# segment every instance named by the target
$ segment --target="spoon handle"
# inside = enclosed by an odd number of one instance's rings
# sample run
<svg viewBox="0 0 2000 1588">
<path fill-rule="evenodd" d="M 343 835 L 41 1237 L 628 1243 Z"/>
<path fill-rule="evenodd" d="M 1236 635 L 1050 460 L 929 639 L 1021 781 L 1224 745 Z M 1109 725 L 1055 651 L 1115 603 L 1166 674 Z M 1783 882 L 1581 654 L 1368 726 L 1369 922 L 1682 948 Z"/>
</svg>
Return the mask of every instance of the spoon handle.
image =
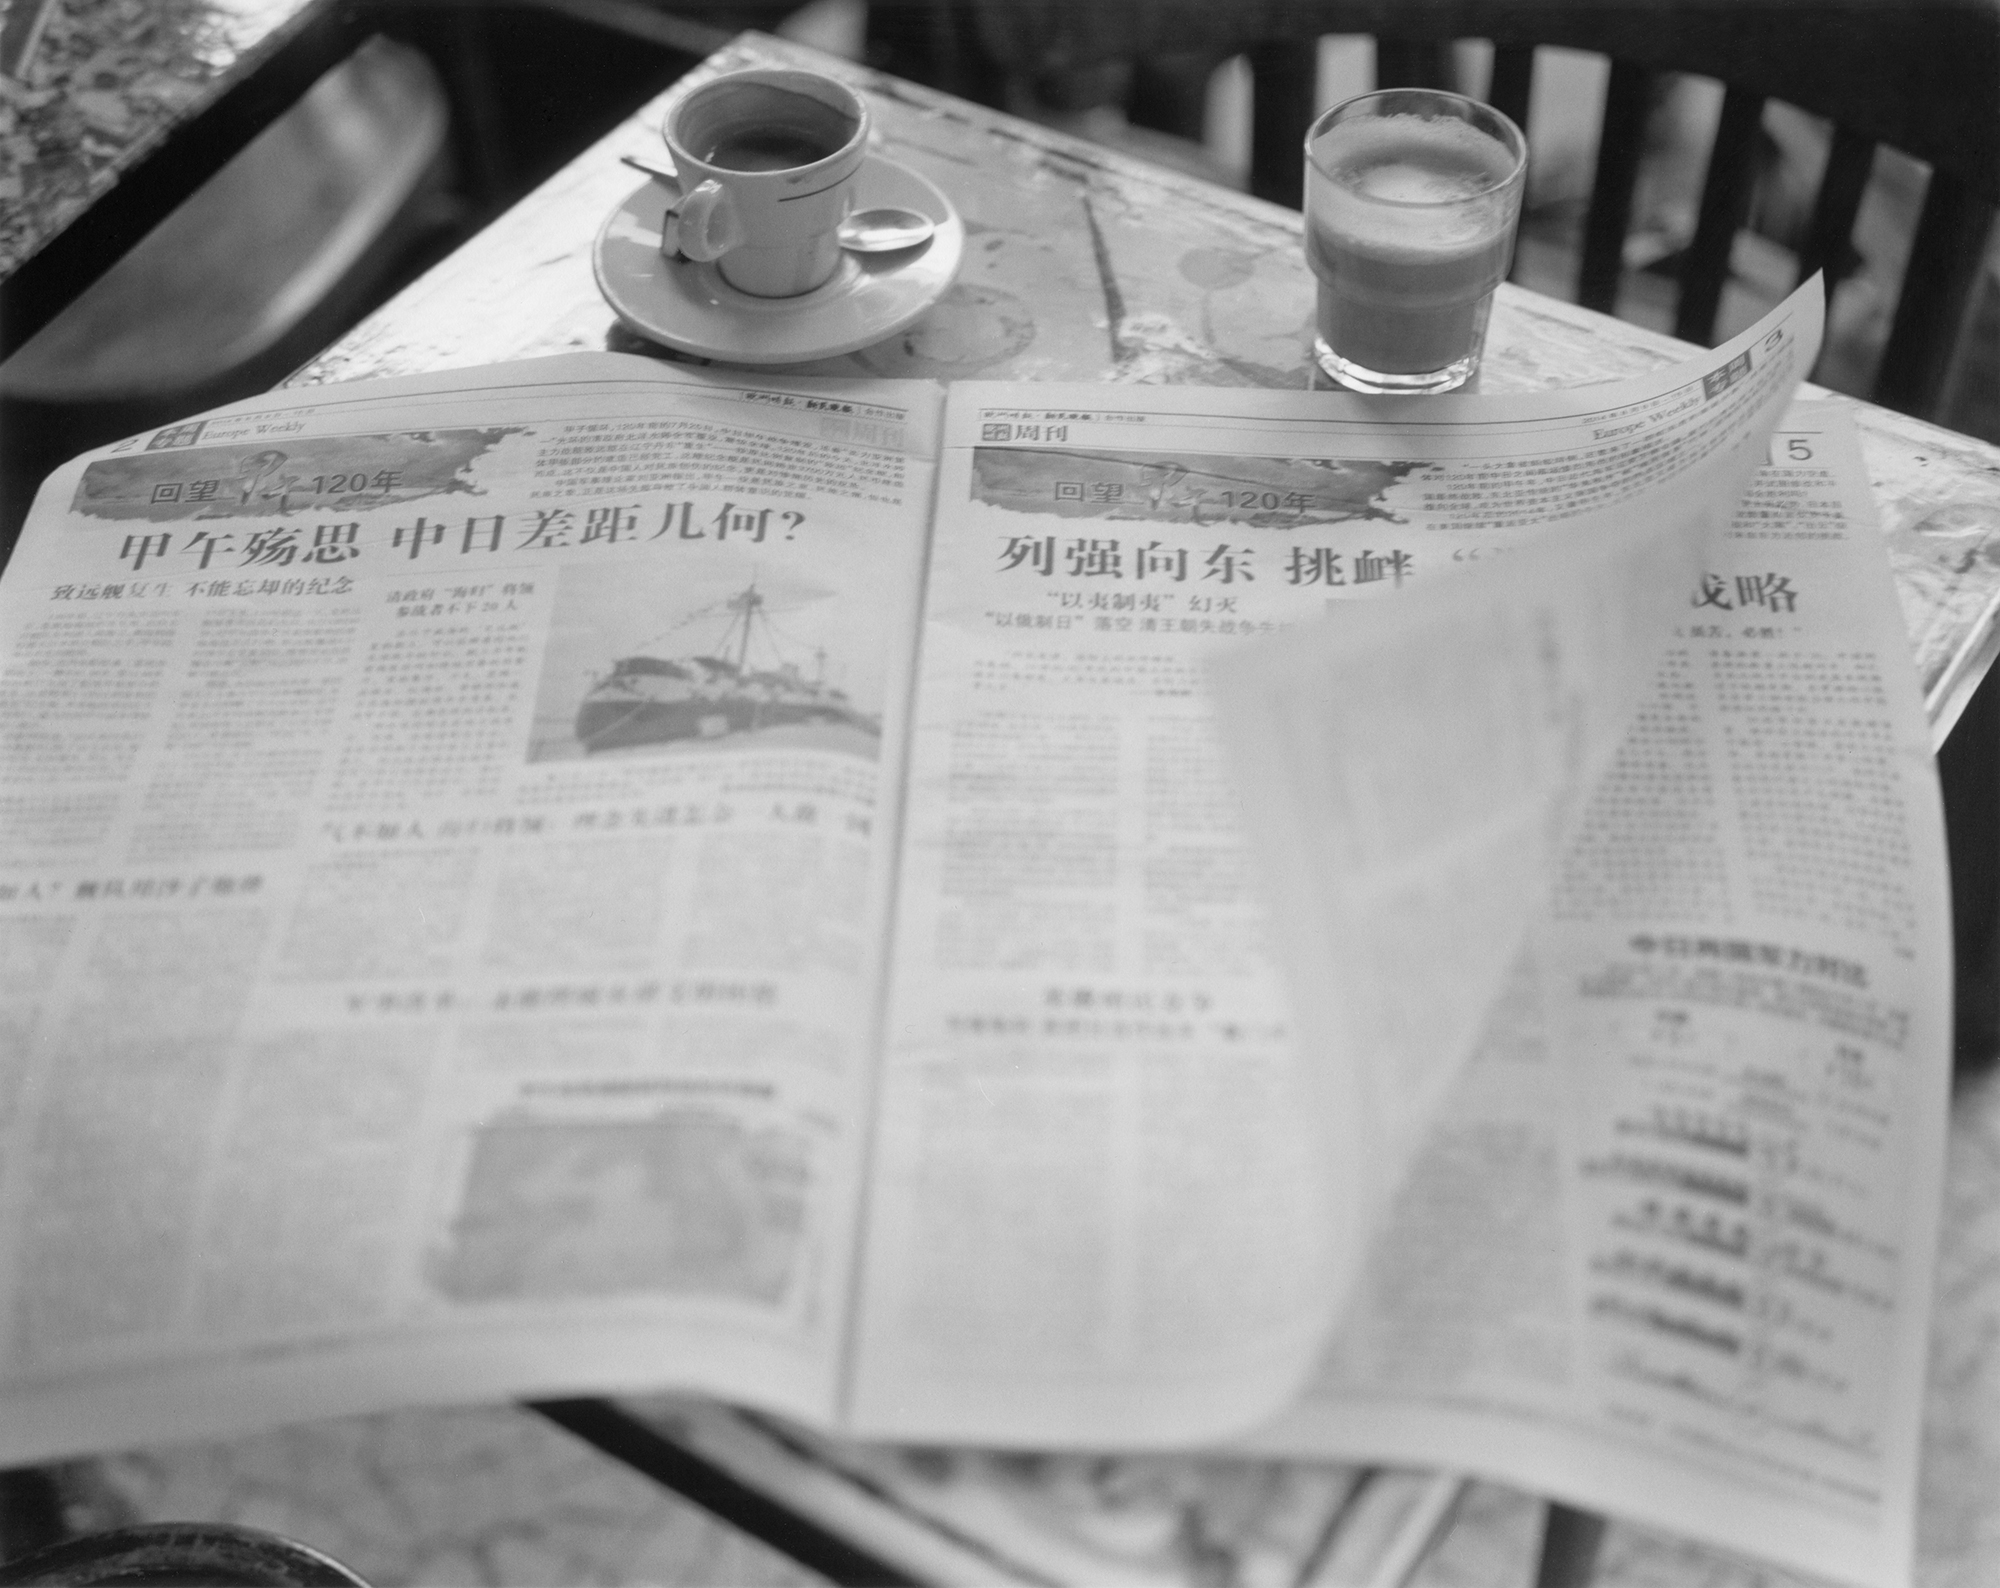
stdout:
<svg viewBox="0 0 2000 1588">
<path fill-rule="evenodd" d="M 659 165 L 629 154 L 619 156 L 622 163 L 655 179 L 679 186 L 679 177 L 677 171 L 670 165 Z"/>
</svg>

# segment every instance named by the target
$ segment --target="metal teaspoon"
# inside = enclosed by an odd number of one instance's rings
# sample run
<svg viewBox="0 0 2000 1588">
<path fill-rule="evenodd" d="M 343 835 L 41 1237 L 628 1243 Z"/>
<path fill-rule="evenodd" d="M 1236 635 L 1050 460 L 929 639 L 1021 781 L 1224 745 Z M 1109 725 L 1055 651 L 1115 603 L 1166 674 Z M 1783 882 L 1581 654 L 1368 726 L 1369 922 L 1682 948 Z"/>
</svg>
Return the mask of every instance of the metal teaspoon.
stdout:
<svg viewBox="0 0 2000 1588">
<path fill-rule="evenodd" d="M 927 241 L 935 230 L 935 223 L 928 217 L 914 211 L 893 207 L 877 207 L 848 214 L 840 223 L 836 232 L 841 245 L 851 251 L 864 253 L 889 252 L 913 248 Z"/>
<path fill-rule="evenodd" d="M 935 222 L 920 213 L 895 207 L 877 207 L 849 214 L 838 226 L 837 235 L 842 246 L 855 253 L 889 252 L 913 248 L 928 240 L 935 232 Z M 678 176 L 671 167 L 651 163 L 631 155 L 620 155 L 621 161 L 630 167 L 669 184 L 678 185 Z"/>
</svg>

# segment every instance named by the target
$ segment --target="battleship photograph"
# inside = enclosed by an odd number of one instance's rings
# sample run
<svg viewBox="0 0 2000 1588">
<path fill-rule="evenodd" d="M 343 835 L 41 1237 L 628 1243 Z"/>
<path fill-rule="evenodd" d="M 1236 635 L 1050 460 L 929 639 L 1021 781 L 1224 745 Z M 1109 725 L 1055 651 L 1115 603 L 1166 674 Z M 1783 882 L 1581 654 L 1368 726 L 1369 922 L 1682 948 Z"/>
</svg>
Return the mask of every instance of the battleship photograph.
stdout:
<svg viewBox="0 0 2000 1588">
<path fill-rule="evenodd" d="M 830 593 L 752 571 L 737 585 L 715 591 L 683 613 L 649 613 L 642 622 L 606 621 L 599 590 L 584 596 L 593 617 L 585 625 L 559 623 L 546 663 L 529 759 L 543 760 L 761 745 L 833 749 L 872 758 L 880 751 L 880 704 L 859 702 L 848 687 L 854 679 L 852 644 L 826 632 L 814 609 L 829 606 Z"/>
</svg>

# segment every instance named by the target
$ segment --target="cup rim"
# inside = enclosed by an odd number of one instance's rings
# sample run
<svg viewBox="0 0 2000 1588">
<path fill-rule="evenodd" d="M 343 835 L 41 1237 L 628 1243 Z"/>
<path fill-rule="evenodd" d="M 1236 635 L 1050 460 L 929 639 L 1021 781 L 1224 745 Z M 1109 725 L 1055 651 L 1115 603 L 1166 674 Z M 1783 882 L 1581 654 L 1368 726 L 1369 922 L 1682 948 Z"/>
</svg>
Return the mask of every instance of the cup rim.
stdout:
<svg viewBox="0 0 2000 1588">
<path fill-rule="evenodd" d="M 1304 158 L 1313 169 L 1332 180 L 1333 175 L 1313 157 L 1313 143 L 1332 122 L 1357 105 L 1391 97 L 1422 97 L 1470 109 L 1491 117 L 1511 138 L 1512 148 L 1502 141 L 1513 161 L 1506 175 L 1473 192 L 1444 199 L 1405 199 L 1370 194 L 1362 195 L 1369 203 L 1416 210 L 1441 208 L 1502 193 L 1524 179 L 1530 149 L 1524 130 L 1507 115 L 1487 102 L 1450 90 L 1410 87 L 1391 87 L 1353 96 L 1319 113 L 1308 127 L 1303 142 Z M 1470 116 L 1450 117 L 1476 125 Z"/>
<path fill-rule="evenodd" d="M 748 176 L 791 178 L 802 172 L 813 172 L 852 155 L 857 146 L 865 147 L 870 130 L 869 106 L 859 90 L 827 74 L 792 67 L 749 67 L 725 73 L 690 90 L 667 109 L 659 133 L 678 164 L 684 161 L 704 169 L 720 171 L 736 181 Z M 736 83 L 755 81 L 782 87 L 801 80 L 832 85 L 852 103 L 856 125 L 854 134 L 836 149 L 814 161 L 773 171 L 752 172 L 730 171 L 716 166 L 687 149 L 677 137 L 678 124 L 687 109 L 705 96 Z"/>
</svg>

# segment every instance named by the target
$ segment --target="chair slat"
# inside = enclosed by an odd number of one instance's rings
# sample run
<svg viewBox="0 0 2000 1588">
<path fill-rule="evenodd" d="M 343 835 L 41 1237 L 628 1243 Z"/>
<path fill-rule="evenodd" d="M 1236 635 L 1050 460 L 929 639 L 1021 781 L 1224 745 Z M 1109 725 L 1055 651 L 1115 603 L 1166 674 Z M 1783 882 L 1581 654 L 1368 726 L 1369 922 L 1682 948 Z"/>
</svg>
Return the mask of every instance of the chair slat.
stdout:
<svg viewBox="0 0 2000 1588">
<path fill-rule="evenodd" d="M 1872 169 L 1876 142 L 1844 126 L 1836 125 L 1816 200 L 1806 243 L 1801 255 L 1797 279 L 1801 283 L 1816 271 L 1826 270 L 1828 291 L 1847 270 L 1849 246 L 1856 216 Z"/>
<path fill-rule="evenodd" d="M 1732 87 L 1726 94 L 1706 174 L 1695 236 L 1684 256 L 1674 334 L 1709 346 L 1715 340 L 1715 322 L 1723 288 L 1729 276 L 1733 241 L 1748 213 L 1755 173 L 1755 159 L 1764 100 L 1761 94 Z"/>
<path fill-rule="evenodd" d="M 1491 76 L 1486 97 L 1488 103 L 1514 121 L 1525 133 L 1528 125 L 1535 61 L 1535 48 L 1531 45 L 1502 45 L 1495 48 Z"/>
<path fill-rule="evenodd" d="M 1588 1588 L 1595 1573 L 1596 1558 L 1607 1526 L 1605 1517 L 1552 1501 L 1546 1507 L 1543 1537 L 1534 1588 Z"/>
<path fill-rule="evenodd" d="M 1253 79 L 1250 190 L 1255 196 L 1296 209 L 1303 208 L 1304 168 L 1303 140 L 1314 111 L 1317 68 L 1317 49 L 1296 41 L 1278 41 L 1254 46 L 1247 52 Z"/>
<path fill-rule="evenodd" d="M 1454 87 L 1448 52 L 1449 44 L 1441 39 L 1414 39 L 1379 36 L 1376 42 L 1376 88 L 1398 87 L 1450 89 Z"/>
<path fill-rule="evenodd" d="M 1930 412 L 1940 399 L 1998 207 L 1946 172 L 1933 171 L 1911 251 L 1897 311 L 1872 394 L 1876 402 L 1919 416 Z"/>
<path fill-rule="evenodd" d="M 1578 280 L 1577 299 L 1583 306 L 1607 313 L 1615 312 L 1625 238 L 1650 107 L 1653 72 L 1622 61 L 1612 63 Z"/>
<path fill-rule="evenodd" d="M 1535 47 L 1531 45 L 1499 45 L 1495 48 L 1486 101 L 1512 120 L 1527 134 L 1535 68 Z M 1509 269 L 1510 279 L 1518 279 L 1519 255 L 1517 251 Z M 1530 166 L 1533 161 L 1532 135 L 1530 134 Z"/>
</svg>

